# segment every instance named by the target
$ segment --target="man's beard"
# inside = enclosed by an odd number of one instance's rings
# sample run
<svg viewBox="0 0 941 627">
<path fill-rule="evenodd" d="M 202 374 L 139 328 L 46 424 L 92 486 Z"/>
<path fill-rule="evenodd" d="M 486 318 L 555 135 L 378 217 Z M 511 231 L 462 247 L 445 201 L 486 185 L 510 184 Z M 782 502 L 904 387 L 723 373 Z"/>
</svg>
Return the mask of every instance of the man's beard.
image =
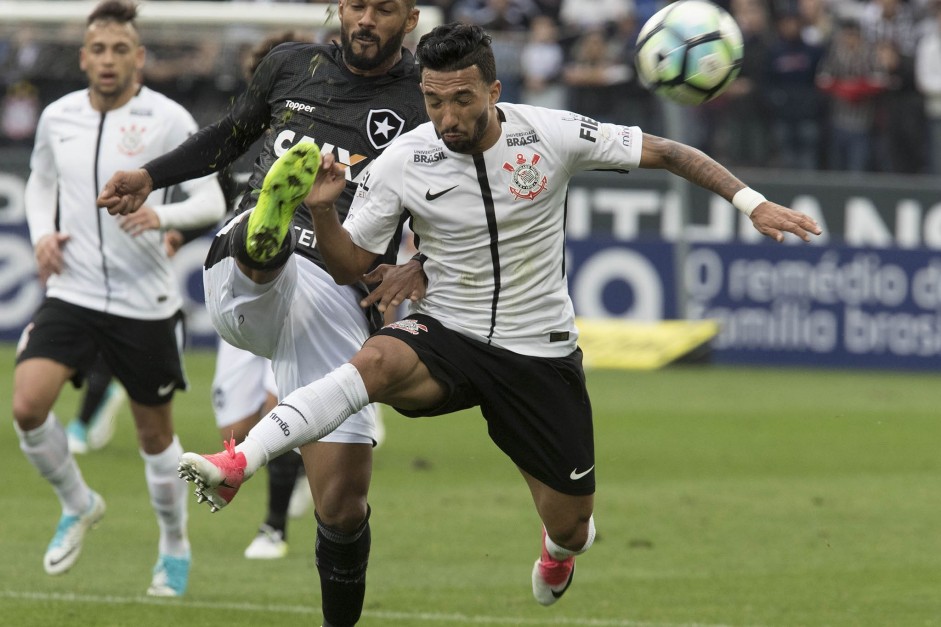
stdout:
<svg viewBox="0 0 941 627">
<path fill-rule="evenodd" d="M 365 35 L 374 43 L 378 43 L 378 38 L 373 37 L 371 33 L 355 33 L 351 36 L 345 29 L 341 28 L 341 43 L 344 61 L 350 66 L 361 71 L 370 71 L 384 64 L 400 50 L 406 34 L 404 28 L 383 45 L 379 46 L 373 56 L 355 53 L 352 46 L 353 39 L 358 35 Z"/>
<path fill-rule="evenodd" d="M 442 140 L 447 148 L 455 153 L 464 154 L 470 154 L 478 148 L 485 133 L 489 122 L 489 108 L 485 108 L 481 115 L 475 121 L 472 135 L 468 139 L 460 140 L 456 142 L 449 142 Z"/>
</svg>

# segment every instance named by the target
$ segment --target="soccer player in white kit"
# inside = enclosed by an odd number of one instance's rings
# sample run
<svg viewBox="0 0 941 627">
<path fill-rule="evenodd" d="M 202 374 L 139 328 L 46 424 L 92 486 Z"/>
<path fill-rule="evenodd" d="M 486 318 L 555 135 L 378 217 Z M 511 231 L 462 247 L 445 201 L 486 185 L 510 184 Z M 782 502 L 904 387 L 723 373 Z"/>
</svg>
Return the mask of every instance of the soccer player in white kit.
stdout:
<svg viewBox="0 0 941 627">
<path fill-rule="evenodd" d="M 105 0 L 89 14 L 80 60 L 90 87 L 67 95 L 46 107 L 39 122 L 25 198 L 27 218 L 41 276 L 47 286 L 46 298 L 21 337 L 14 374 L 13 414 L 22 452 L 56 493 L 63 509 L 60 521 L 43 559 L 46 572 L 54 576 L 68 571 L 78 559 L 87 530 L 104 516 L 105 501 L 86 484 L 68 446 L 65 430 L 51 411 L 63 386 L 71 379 L 76 385 L 100 355 L 126 389 L 133 414 L 151 502 L 159 524 L 158 558 L 147 593 L 158 596 L 182 596 L 187 588 L 191 560 L 187 529 L 186 485 L 177 476 L 176 468 L 182 448 L 173 430 L 171 403 L 174 391 L 187 389 L 181 354 L 184 337 L 181 296 L 163 244 L 162 229 L 198 227 L 216 223 L 225 212 L 224 194 L 214 175 L 182 185 L 188 199 L 169 204 L 167 191 L 149 195 L 144 211 L 116 219 L 94 205 L 101 184 L 116 170 L 136 167 L 183 142 L 198 126 L 180 105 L 136 82 L 146 56 L 134 21 L 137 6 L 125 0 Z"/>
<path fill-rule="evenodd" d="M 788 231 L 807 241 L 821 230 L 810 217 L 764 199 L 712 159 L 692 147 L 644 133 L 637 127 L 602 124 L 574 113 L 498 102 L 501 93 L 489 36 L 478 26 L 451 24 L 438 27 L 420 39 L 417 50 L 424 100 L 431 121 L 400 137 L 377 160 L 359 189 L 346 221 L 341 225 L 332 207 L 343 186 L 344 168 L 330 155 L 324 156 L 313 188 L 306 198 L 321 251 L 337 283 L 355 282 L 385 247 L 405 207 L 410 212 L 428 280 L 426 296 L 412 305 L 412 315 L 373 334 L 352 359 L 323 378 L 291 393 L 236 446 L 214 455 L 183 454 L 180 471 L 197 484 L 201 497 L 220 504 L 230 501 L 240 484 L 270 458 L 299 444 L 317 440 L 370 402 L 388 403 L 410 417 L 436 415 L 480 405 L 491 439 L 515 462 L 527 483 L 543 525 L 542 551 L 532 570 L 533 595 L 543 606 L 556 602 L 572 582 L 575 556 L 588 550 L 594 539 L 593 505 L 595 464 L 591 413 L 564 266 L 565 195 L 570 177 L 579 170 L 664 168 L 724 197 L 749 216 L 757 230 L 780 242 Z"/>
</svg>

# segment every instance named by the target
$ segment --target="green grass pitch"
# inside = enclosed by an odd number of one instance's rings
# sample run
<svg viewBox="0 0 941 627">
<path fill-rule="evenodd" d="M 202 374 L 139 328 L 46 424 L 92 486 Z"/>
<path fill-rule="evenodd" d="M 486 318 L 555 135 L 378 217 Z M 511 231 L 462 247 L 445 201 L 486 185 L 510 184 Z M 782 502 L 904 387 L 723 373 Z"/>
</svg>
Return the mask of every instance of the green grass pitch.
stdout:
<svg viewBox="0 0 941 627">
<path fill-rule="evenodd" d="M 596 417 L 598 542 L 580 561 L 575 583 L 561 602 L 550 608 L 539 607 L 531 597 L 529 577 L 539 549 L 539 525 L 522 478 L 489 440 L 478 412 L 411 421 L 386 410 L 387 441 L 377 452 L 371 496 L 373 542 L 363 626 L 560 625 L 613 626 L 941 626 L 941 421 L 937 374 L 782 370 L 683 366 L 652 372 L 589 372 Z M 157 528 L 149 503 L 129 412 L 124 408 L 116 437 L 108 449 L 78 458 L 87 481 L 106 498 L 109 513 L 87 539 L 81 559 L 72 571 L 58 578 L 44 575 L 41 559 L 60 512 L 51 490 L 21 455 L 11 423 L 0 432 L 3 473 L 0 488 L 0 626 L 167 626 L 320 625 L 319 590 L 313 560 L 313 516 L 290 522 L 290 556 L 277 562 L 251 562 L 241 556 L 263 514 L 265 493 L 262 476 L 248 483 L 233 504 L 216 515 L 190 501 L 190 534 L 195 556 L 189 592 L 183 600 L 154 600 L 143 597 L 156 556 Z M 220 449 L 208 396 L 215 353 L 192 351 L 185 355 L 192 391 L 176 396 L 176 428 L 186 449 L 207 452 Z M 1 346 L 0 397 L 9 419 L 13 347 Z M 69 390 L 57 406 L 63 422 L 72 415 L 77 397 Z"/>
</svg>

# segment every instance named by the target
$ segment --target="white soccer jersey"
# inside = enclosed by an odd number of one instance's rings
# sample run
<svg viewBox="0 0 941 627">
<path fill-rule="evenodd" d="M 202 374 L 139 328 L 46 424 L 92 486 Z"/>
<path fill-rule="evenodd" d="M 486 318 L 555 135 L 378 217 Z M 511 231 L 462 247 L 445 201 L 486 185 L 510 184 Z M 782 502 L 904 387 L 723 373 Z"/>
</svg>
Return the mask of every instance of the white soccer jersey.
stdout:
<svg viewBox="0 0 941 627">
<path fill-rule="evenodd" d="M 192 116 L 173 100 L 144 87 L 125 106 L 103 113 L 92 108 L 87 90 L 76 91 L 47 106 L 40 119 L 30 165 L 25 202 L 32 243 L 57 230 L 70 236 L 63 249 L 64 271 L 49 278 L 46 294 L 85 308 L 136 319 L 164 319 L 173 315 L 183 304 L 175 277 L 163 246 L 161 231 L 149 230 L 135 238 L 121 229 L 117 218 L 95 204 L 100 190 L 116 170 L 133 170 L 178 145 L 198 128 Z M 183 202 L 167 204 L 168 190 L 154 191 L 145 204 L 156 210 L 163 228 L 191 228 L 216 223 L 225 213 L 225 199 L 214 175 L 180 185 L 189 197 Z"/>
<path fill-rule="evenodd" d="M 497 107 L 503 119 L 501 137 L 487 152 L 471 156 L 448 151 L 429 122 L 398 138 L 374 163 L 370 173 L 360 186 L 345 225 L 355 244 L 376 254 L 384 251 L 404 209 L 410 211 L 421 250 L 428 258 L 423 267 L 428 277 L 427 297 L 412 305 L 413 312 L 428 314 L 453 330 L 524 355 L 560 358 L 576 348 L 577 332 L 564 269 L 565 200 L 570 176 L 581 170 L 629 170 L 639 166 L 642 136 L 640 128 L 603 124 L 573 113 L 523 105 L 498 103 Z"/>
</svg>

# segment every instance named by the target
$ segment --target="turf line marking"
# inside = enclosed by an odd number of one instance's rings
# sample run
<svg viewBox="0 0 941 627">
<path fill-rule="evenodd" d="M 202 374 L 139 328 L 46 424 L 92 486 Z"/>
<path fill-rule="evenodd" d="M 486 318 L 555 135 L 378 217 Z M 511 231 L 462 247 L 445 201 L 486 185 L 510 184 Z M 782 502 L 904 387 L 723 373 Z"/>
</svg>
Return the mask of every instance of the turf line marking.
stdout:
<svg viewBox="0 0 941 627">
<path fill-rule="evenodd" d="M 126 597 L 107 595 L 93 595 L 70 593 L 49 593 L 8 590 L 0 590 L 0 597 L 17 600 L 30 601 L 101 604 L 106 605 L 161 605 L 203 609 L 266 613 L 282 613 L 320 616 L 320 608 L 297 605 L 273 605 L 185 600 L 181 599 L 165 599 L 142 596 Z M 574 625 L 590 627 L 732 627 L 723 624 L 646 622 L 621 619 L 594 619 L 558 617 L 551 619 L 541 619 L 498 617 L 480 615 L 472 616 L 462 614 L 418 613 L 372 610 L 363 610 L 363 616 L 367 618 L 441 623 L 493 625 L 539 625 L 544 626 L 561 625 Z"/>
</svg>

